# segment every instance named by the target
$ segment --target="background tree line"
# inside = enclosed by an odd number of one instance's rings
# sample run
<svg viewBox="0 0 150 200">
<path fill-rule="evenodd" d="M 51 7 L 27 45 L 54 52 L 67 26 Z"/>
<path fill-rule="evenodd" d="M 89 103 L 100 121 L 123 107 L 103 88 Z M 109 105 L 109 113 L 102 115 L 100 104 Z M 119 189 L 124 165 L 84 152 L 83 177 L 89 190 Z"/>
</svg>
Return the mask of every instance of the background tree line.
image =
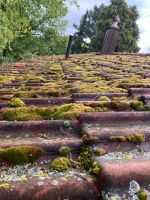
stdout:
<svg viewBox="0 0 150 200">
<path fill-rule="evenodd" d="M 78 6 L 77 1 L 75 0 L 0 0 L 0 56 L 2 61 L 5 58 L 21 59 L 31 54 L 38 55 L 64 54 L 65 53 L 68 37 L 64 33 L 65 28 L 67 23 L 64 19 L 64 17 L 67 13 L 69 9 L 69 3 Z M 106 28 L 111 25 L 113 17 L 118 14 L 121 20 L 120 29 L 120 36 L 118 46 L 119 51 L 137 52 L 139 49 L 137 45 L 139 34 L 139 30 L 136 21 L 139 15 L 136 6 L 129 7 L 125 0 L 110 0 L 110 3 L 107 7 L 103 4 L 99 6 L 95 6 L 92 10 L 88 10 L 83 16 L 79 26 L 74 25 L 78 33 L 78 36 L 74 43 L 72 50 L 73 53 L 80 53 L 94 51 L 100 51 Z M 87 38 L 89 38 L 91 42 L 87 43 Z"/>
</svg>

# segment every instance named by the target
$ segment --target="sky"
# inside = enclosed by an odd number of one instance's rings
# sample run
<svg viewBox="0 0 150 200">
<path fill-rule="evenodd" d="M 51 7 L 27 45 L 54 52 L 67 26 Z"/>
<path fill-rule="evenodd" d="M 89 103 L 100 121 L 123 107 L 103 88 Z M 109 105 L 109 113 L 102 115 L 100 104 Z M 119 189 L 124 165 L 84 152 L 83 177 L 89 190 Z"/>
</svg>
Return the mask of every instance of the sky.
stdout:
<svg viewBox="0 0 150 200">
<path fill-rule="evenodd" d="M 138 46 L 142 49 L 139 51 L 144 52 L 150 52 L 150 0 L 126 0 L 126 2 L 130 5 L 136 5 L 138 9 L 140 16 L 137 22 L 137 23 L 139 26 L 140 32 L 140 36 L 138 44 Z M 67 14 L 66 19 L 68 20 L 68 24 L 66 32 L 68 35 L 73 33 L 76 32 L 76 31 L 73 26 L 74 23 L 78 25 L 80 24 L 81 17 L 83 16 L 87 9 L 91 9 L 95 6 L 93 5 L 101 5 L 103 2 L 106 6 L 107 5 L 109 4 L 109 0 L 78 0 L 79 6 L 80 4 L 80 9 L 78 10 L 75 6 L 71 6 L 70 9 L 69 13 Z"/>
</svg>

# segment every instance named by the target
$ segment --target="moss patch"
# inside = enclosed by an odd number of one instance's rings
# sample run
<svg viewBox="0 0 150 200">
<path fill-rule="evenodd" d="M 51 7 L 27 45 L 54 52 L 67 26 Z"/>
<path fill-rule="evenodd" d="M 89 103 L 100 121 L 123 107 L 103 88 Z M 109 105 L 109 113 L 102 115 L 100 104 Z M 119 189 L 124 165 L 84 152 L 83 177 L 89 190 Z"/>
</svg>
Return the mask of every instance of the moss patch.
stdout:
<svg viewBox="0 0 150 200">
<path fill-rule="evenodd" d="M 14 78 L 13 76 L 4 76 L 0 75 L 0 84 L 7 84 L 12 83 L 10 82 L 15 79 Z"/>
<path fill-rule="evenodd" d="M 110 102 L 112 100 L 106 96 L 102 96 L 100 97 L 96 100 L 101 101 L 106 101 Z"/>
<path fill-rule="evenodd" d="M 5 120 L 12 121 L 16 121 L 14 120 L 20 121 L 37 120 L 45 120 L 52 119 L 53 115 L 53 113 L 57 110 L 53 107 L 42 108 L 32 107 L 22 107 L 20 108 L 7 108 L 4 110 L 4 114 L 3 116 Z"/>
<path fill-rule="evenodd" d="M 60 156 L 66 157 L 70 155 L 72 150 L 70 147 L 66 146 L 62 146 L 59 150 L 58 153 L 59 151 Z"/>
<path fill-rule="evenodd" d="M 97 143 L 99 140 L 99 138 L 97 137 L 89 137 L 85 134 L 84 134 L 81 139 L 82 139 L 82 140 L 85 145 L 89 145 Z"/>
<path fill-rule="evenodd" d="M 141 188 L 137 195 L 139 199 L 140 200 L 148 200 L 148 192 L 146 190 L 142 189 Z"/>
<path fill-rule="evenodd" d="M 131 106 L 134 110 L 139 111 L 144 110 L 144 106 L 143 102 L 137 101 L 133 101 L 131 104 Z"/>
<path fill-rule="evenodd" d="M 14 96 L 14 97 L 21 98 L 38 98 L 42 97 L 40 98 L 44 97 L 42 98 L 47 97 L 59 97 L 60 95 L 61 90 L 62 92 L 61 88 L 47 88 L 41 87 L 40 89 L 36 88 L 36 91 L 34 87 L 34 89 L 29 89 L 29 87 L 27 91 L 26 89 L 24 90 L 20 90 L 20 91 L 15 93 Z"/>
<path fill-rule="evenodd" d="M 27 80 L 27 82 L 42 82 L 46 80 L 42 77 L 40 76 L 29 76 Z"/>
<path fill-rule="evenodd" d="M 81 150 L 80 154 L 77 160 L 78 160 L 78 161 L 81 165 L 82 166 L 83 166 L 85 170 L 90 170 L 91 166 L 91 147 L 85 145 Z"/>
<path fill-rule="evenodd" d="M 118 111 L 122 111 L 125 110 L 130 109 L 130 103 L 126 101 L 120 101 L 116 100 L 118 101 L 114 100 L 116 101 L 113 100 L 111 103 L 112 110 L 113 109 Z"/>
<path fill-rule="evenodd" d="M 113 97 L 112 100 L 115 101 L 127 101 L 128 99 L 128 97 L 123 96 L 121 97 Z"/>
<path fill-rule="evenodd" d="M 121 88 L 113 87 L 113 86 L 111 87 L 107 86 L 107 82 L 105 81 L 99 80 L 101 81 L 96 81 L 96 83 L 79 83 L 81 82 L 76 83 L 76 86 L 80 89 L 78 89 L 77 93 L 98 93 L 96 92 L 101 93 L 116 93 L 125 92 L 127 91 Z"/>
<path fill-rule="evenodd" d="M 10 105 L 10 106 L 15 107 L 21 107 L 25 106 L 25 104 L 21 99 L 17 98 L 13 98 L 12 100 L 11 98 Z"/>
<path fill-rule="evenodd" d="M 127 140 L 136 144 L 139 144 L 145 141 L 146 138 L 144 137 L 146 136 L 140 133 L 133 133 L 133 134 L 127 137 Z"/>
<path fill-rule="evenodd" d="M 21 146 L 19 147 L 12 147 L 5 149 L 0 149 L 0 160 L 9 162 L 14 165 L 20 165 L 28 163 L 33 162 L 39 158 L 39 157 L 43 155 L 44 151 L 41 148 L 37 147 L 25 146 Z"/>
<path fill-rule="evenodd" d="M 106 150 L 102 148 L 96 147 L 93 149 L 94 154 L 97 156 L 101 156 L 105 154 L 106 154 Z"/>
<path fill-rule="evenodd" d="M 86 105 L 71 103 L 73 104 L 69 104 L 63 105 L 57 108 L 57 110 L 54 115 L 53 114 L 54 119 L 77 119 L 82 112 L 94 112 L 94 109 L 88 106 L 84 106 Z"/>
<path fill-rule="evenodd" d="M 4 119 L 10 121 L 15 121 L 15 120 L 19 121 L 38 120 L 44 120 L 59 119 L 66 120 L 77 119 L 82 112 L 94 112 L 94 109 L 88 106 L 85 106 L 81 104 L 67 104 L 65 105 L 53 107 L 46 107 L 40 108 L 32 106 L 30 107 L 12 108 L 6 108 L 4 111 Z"/>
<path fill-rule="evenodd" d="M 139 144 L 145 141 L 146 138 L 144 134 L 138 133 L 134 133 L 128 136 L 110 136 L 108 139 L 108 141 L 113 142 L 122 142 L 127 141 L 131 142 L 135 144 Z"/>
<path fill-rule="evenodd" d="M 93 108 L 94 108 L 95 112 L 106 112 L 110 110 L 111 110 L 111 102 L 110 102 L 106 101 L 108 102 L 100 102 L 89 105 Z"/>
<path fill-rule="evenodd" d="M 70 169 L 71 165 L 71 163 L 69 159 L 65 157 L 57 157 L 57 158 L 53 160 L 50 166 L 51 169 L 58 171 L 65 171 Z"/>
<path fill-rule="evenodd" d="M 92 165 L 90 172 L 96 175 L 99 175 L 101 171 L 101 169 L 97 163 L 98 162 L 93 162 Z"/>
<path fill-rule="evenodd" d="M 121 142 L 126 141 L 126 137 L 124 136 L 110 136 L 108 139 L 108 141 L 113 142 Z"/>
</svg>

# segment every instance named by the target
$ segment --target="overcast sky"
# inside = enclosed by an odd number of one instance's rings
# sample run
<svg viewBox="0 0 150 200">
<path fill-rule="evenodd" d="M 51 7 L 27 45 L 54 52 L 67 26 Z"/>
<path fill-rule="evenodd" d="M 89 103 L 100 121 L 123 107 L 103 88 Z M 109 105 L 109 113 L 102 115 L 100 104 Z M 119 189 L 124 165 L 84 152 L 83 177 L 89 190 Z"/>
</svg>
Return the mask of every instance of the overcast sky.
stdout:
<svg viewBox="0 0 150 200">
<path fill-rule="evenodd" d="M 136 5 L 140 14 L 140 16 L 137 22 L 139 26 L 140 30 L 140 34 L 139 47 L 140 47 L 142 52 L 148 51 L 147 50 L 149 46 L 150 48 L 150 0 L 125 0 L 127 1 L 129 5 Z M 66 17 L 68 21 L 67 34 L 73 34 L 75 31 L 73 27 L 73 23 L 78 24 L 80 23 L 80 20 L 83 15 L 86 11 L 88 9 L 92 9 L 94 5 L 98 5 L 98 6 L 102 3 L 106 4 L 107 5 L 109 4 L 109 0 L 78 0 L 79 6 L 80 4 L 80 8 L 79 10 L 75 7 L 70 7 L 70 11 L 67 15 Z"/>
</svg>

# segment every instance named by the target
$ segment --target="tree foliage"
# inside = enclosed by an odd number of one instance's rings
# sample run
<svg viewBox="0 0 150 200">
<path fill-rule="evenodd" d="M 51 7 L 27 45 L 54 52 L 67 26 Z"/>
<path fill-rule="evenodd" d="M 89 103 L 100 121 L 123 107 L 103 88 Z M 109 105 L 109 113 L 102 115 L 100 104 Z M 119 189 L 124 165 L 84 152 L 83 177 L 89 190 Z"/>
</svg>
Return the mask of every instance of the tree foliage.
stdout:
<svg viewBox="0 0 150 200">
<path fill-rule="evenodd" d="M 82 31 L 83 33 L 82 37 L 80 39 L 81 43 L 79 46 L 79 42 L 77 39 L 74 45 L 74 53 L 77 49 L 78 52 L 84 52 L 84 50 L 82 47 L 83 39 L 84 37 L 88 37 L 92 40 L 88 47 L 89 51 L 98 51 L 102 48 L 103 41 L 105 34 L 106 28 L 110 26 L 113 22 L 113 18 L 118 14 L 121 20 L 120 27 L 120 34 L 118 42 L 118 51 L 122 51 L 135 52 L 139 51 L 139 46 L 138 48 L 137 44 L 139 37 L 139 30 L 138 26 L 136 22 L 138 18 L 139 15 L 136 6 L 129 6 L 126 2 L 125 0 L 110 0 L 110 4 L 106 7 L 103 3 L 100 7 L 95 6 L 94 9 L 86 12 L 81 21 L 79 26 L 75 26 L 79 32 Z"/>
<path fill-rule="evenodd" d="M 51 35 L 54 34 L 54 37 L 58 38 L 58 36 L 61 36 L 60 32 L 64 27 L 66 23 L 62 18 L 67 14 L 68 10 L 68 4 L 67 0 L 0 0 L 0 54 L 5 53 L 4 54 L 14 46 L 14 44 L 18 44 L 18 42 L 21 42 L 27 38 L 30 40 L 26 42 L 28 43 L 32 40 L 37 39 L 37 43 L 40 41 L 42 36 L 43 36 L 42 40 L 45 40 L 46 34 L 50 31 Z M 70 0 L 69 2 L 73 4 L 77 4 L 76 0 Z"/>
<path fill-rule="evenodd" d="M 11 58 L 22 59 L 30 57 L 32 55 L 50 55 L 54 54 L 56 55 L 60 54 L 64 54 L 66 48 L 67 38 L 67 37 L 60 34 L 60 33 L 53 29 L 49 28 L 47 28 L 43 33 L 41 36 L 38 36 L 30 34 L 30 33 L 25 36 L 27 37 L 20 37 L 12 42 L 11 45 L 11 50 L 7 49 L 6 52 L 6 56 Z"/>
<path fill-rule="evenodd" d="M 72 52 L 75 53 L 81 53 L 90 51 L 90 47 L 89 44 L 87 44 L 85 39 L 89 38 L 91 39 L 96 33 L 96 24 L 98 19 L 98 15 L 97 11 L 99 11 L 98 7 L 96 6 L 95 5 L 94 10 L 87 10 L 85 14 L 83 16 L 80 22 L 80 24 L 78 27 L 75 23 L 74 26 L 77 31 L 77 36 L 75 41 L 72 47 Z"/>
</svg>

